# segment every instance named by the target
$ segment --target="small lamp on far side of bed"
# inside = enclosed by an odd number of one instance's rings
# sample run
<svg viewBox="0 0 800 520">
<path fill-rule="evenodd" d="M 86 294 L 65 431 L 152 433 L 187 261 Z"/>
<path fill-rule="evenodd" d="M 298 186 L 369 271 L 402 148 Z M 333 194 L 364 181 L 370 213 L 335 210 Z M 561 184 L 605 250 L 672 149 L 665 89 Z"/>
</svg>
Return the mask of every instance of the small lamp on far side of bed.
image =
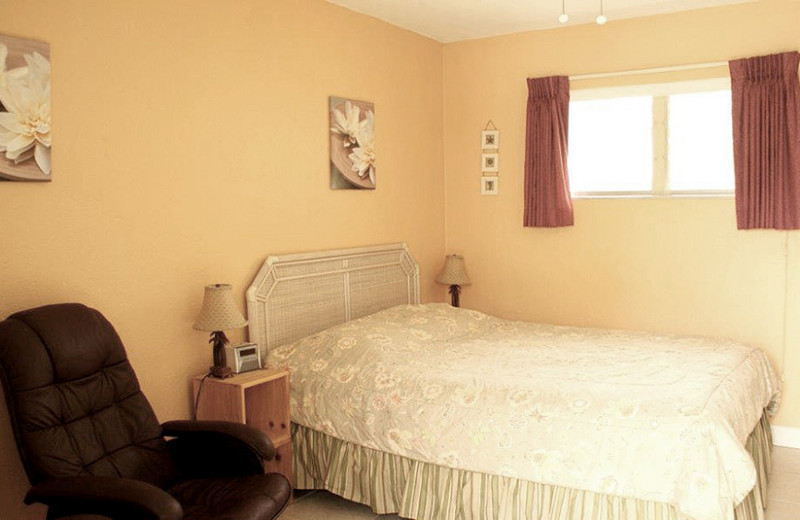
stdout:
<svg viewBox="0 0 800 520">
<path fill-rule="evenodd" d="M 441 284 L 450 285 L 451 305 L 455 307 L 459 307 L 460 286 L 465 285 L 470 285 L 471 283 L 464 266 L 464 259 L 462 256 L 453 254 L 446 257 L 446 260 L 441 272 L 435 281 Z"/>
<path fill-rule="evenodd" d="M 232 286 L 227 284 L 206 285 L 202 307 L 193 328 L 198 330 L 211 332 L 211 338 L 208 342 L 213 344 L 213 358 L 214 364 L 209 370 L 213 377 L 222 378 L 233 377 L 232 371 L 226 362 L 225 345 L 229 342 L 224 331 L 237 328 L 241 328 L 247 325 L 247 321 L 234 303 L 232 295 Z"/>
</svg>

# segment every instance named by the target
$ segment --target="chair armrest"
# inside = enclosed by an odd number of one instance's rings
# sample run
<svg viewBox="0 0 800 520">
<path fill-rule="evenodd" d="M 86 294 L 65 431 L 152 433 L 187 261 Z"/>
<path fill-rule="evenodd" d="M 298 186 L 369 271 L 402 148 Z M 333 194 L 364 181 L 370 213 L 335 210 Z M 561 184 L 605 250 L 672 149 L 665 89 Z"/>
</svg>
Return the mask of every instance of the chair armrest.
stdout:
<svg viewBox="0 0 800 520">
<path fill-rule="evenodd" d="M 114 477 L 76 476 L 49 479 L 34 486 L 29 490 L 24 500 L 29 505 L 35 502 L 43 503 L 53 510 L 63 514 L 91 514 L 107 516 L 116 519 L 179 520 L 183 519 L 183 510 L 178 501 L 162 489 L 143 481 Z"/>
<path fill-rule="evenodd" d="M 201 443 L 207 443 L 210 449 L 214 449 L 215 444 L 219 441 L 233 441 L 242 443 L 257 453 L 262 460 L 271 460 L 275 457 L 276 451 L 269 437 L 262 431 L 244 424 L 224 421 L 201 421 L 177 420 L 165 422 L 162 426 L 164 436 L 175 437 Z"/>
</svg>

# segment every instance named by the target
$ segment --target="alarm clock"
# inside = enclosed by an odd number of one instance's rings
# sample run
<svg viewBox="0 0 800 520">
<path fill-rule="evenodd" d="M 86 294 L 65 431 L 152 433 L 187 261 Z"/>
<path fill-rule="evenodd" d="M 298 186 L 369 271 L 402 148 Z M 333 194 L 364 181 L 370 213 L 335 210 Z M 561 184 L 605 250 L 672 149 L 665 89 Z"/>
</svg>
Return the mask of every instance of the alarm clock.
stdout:
<svg viewBox="0 0 800 520">
<path fill-rule="evenodd" d="M 235 374 L 262 368 L 259 348 L 257 344 L 253 343 L 243 343 L 236 345 L 230 345 L 226 346 L 226 357 L 227 365 Z"/>
</svg>

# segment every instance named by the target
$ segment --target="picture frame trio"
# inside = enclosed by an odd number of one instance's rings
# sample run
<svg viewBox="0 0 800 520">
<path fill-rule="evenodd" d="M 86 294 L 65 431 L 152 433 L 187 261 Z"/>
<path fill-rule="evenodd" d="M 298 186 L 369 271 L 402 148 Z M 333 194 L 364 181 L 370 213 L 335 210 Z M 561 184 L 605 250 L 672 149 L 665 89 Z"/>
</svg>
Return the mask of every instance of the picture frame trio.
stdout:
<svg viewBox="0 0 800 520">
<path fill-rule="evenodd" d="M 482 174 L 481 179 L 481 195 L 499 195 L 499 130 L 495 128 L 493 122 L 489 121 L 484 129 L 481 133 L 481 170 Z"/>
</svg>

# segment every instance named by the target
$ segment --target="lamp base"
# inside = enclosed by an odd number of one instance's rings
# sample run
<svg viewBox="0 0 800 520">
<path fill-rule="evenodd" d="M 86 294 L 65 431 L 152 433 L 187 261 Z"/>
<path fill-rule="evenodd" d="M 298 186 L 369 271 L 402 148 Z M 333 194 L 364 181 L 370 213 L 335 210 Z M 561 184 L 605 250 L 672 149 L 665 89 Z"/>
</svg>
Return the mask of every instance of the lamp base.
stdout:
<svg viewBox="0 0 800 520">
<path fill-rule="evenodd" d="M 219 378 L 228 378 L 234 375 L 230 367 L 227 366 L 225 350 L 225 345 L 229 342 L 223 331 L 215 331 L 211 333 L 209 343 L 213 343 L 213 357 L 214 365 L 209 370 L 212 377 Z"/>
<path fill-rule="evenodd" d="M 223 379 L 225 378 L 229 378 L 234 376 L 234 374 L 230 367 L 226 366 L 212 366 L 208 369 L 212 377 Z"/>
<path fill-rule="evenodd" d="M 460 307 L 460 297 L 459 299 L 460 291 L 460 285 L 450 285 L 449 293 L 451 294 L 451 305 L 454 307 Z"/>
</svg>

